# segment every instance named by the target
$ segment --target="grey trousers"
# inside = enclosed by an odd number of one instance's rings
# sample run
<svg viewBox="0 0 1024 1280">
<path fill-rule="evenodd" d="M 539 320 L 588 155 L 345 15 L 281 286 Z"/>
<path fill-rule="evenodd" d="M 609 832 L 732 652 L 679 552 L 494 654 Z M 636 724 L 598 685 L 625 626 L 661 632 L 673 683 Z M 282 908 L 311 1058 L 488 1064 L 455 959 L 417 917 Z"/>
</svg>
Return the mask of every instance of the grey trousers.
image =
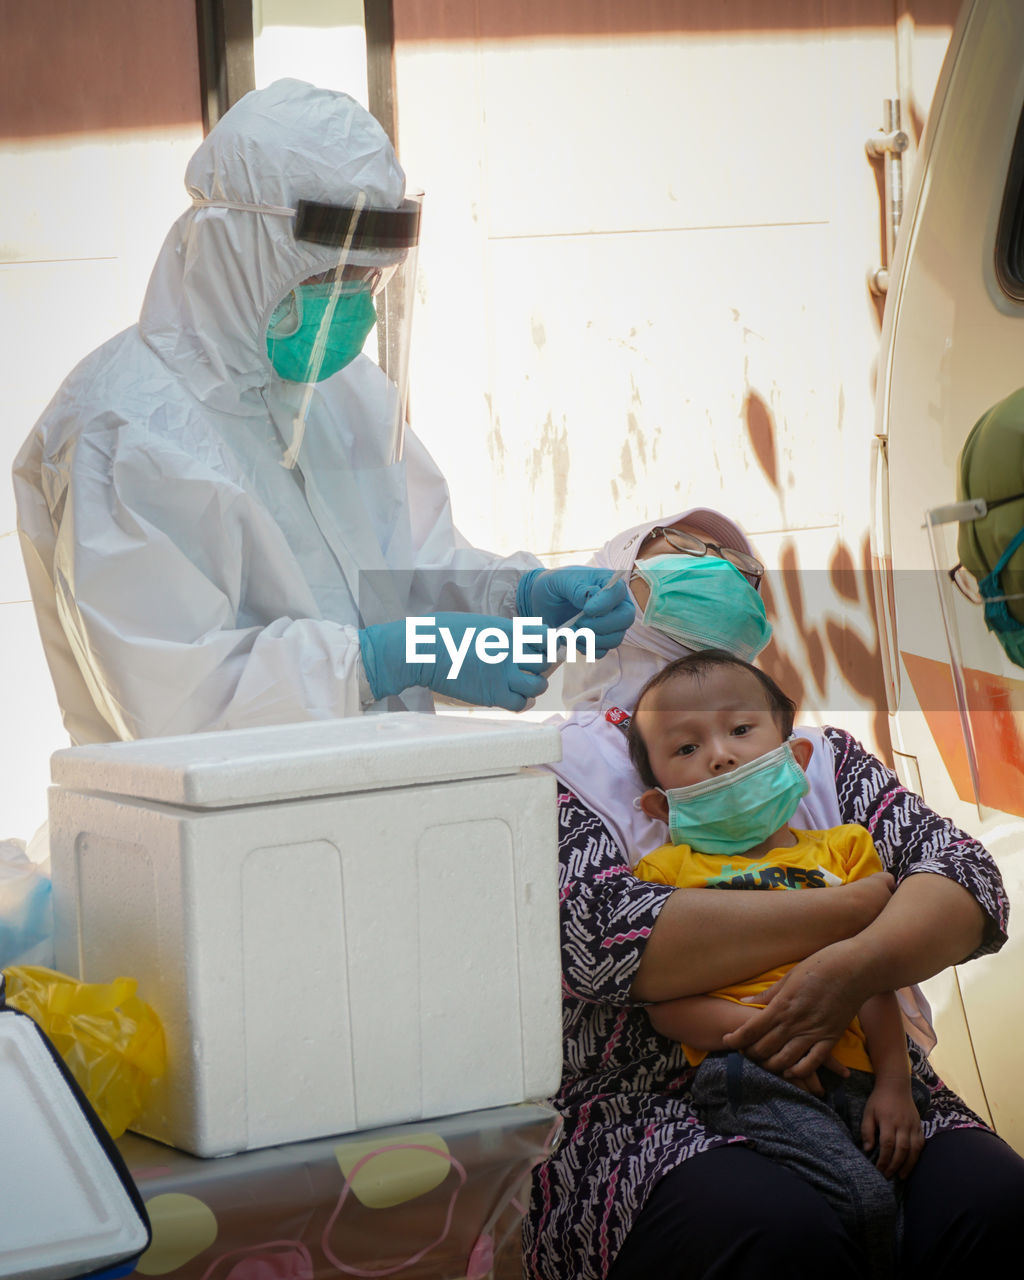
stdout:
<svg viewBox="0 0 1024 1280">
<path fill-rule="evenodd" d="M 886 1179 L 861 1147 L 860 1127 L 866 1102 L 874 1083 L 873 1075 L 855 1070 L 845 1079 L 826 1070 L 818 1073 L 827 1092 L 823 1100 L 735 1053 L 707 1057 L 698 1068 L 693 1091 L 699 1115 L 709 1129 L 724 1136 L 745 1136 L 756 1150 L 793 1170 L 811 1184 L 829 1203 L 850 1235 L 863 1251 L 873 1277 L 889 1277 L 895 1274 L 899 1235 L 899 1181 Z M 927 1090 L 915 1080 L 915 1100 L 922 1115 L 927 1106 Z"/>
</svg>

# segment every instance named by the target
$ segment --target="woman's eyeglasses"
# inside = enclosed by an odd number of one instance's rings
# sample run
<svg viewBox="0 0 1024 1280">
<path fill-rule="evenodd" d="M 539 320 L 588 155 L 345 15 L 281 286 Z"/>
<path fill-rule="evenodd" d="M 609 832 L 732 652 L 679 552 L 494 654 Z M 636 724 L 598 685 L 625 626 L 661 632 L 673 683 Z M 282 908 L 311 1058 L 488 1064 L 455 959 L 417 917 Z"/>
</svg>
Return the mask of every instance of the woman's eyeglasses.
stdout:
<svg viewBox="0 0 1024 1280">
<path fill-rule="evenodd" d="M 349 264 L 331 269 L 307 278 L 301 282 L 305 285 L 329 283 L 336 286 L 340 295 L 349 295 L 367 292 L 376 297 L 388 283 L 395 273 L 398 263 L 382 267 L 366 267 Z"/>
<path fill-rule="evenodd" d="M 674 550 L 681 553 L 699 557 L 705 556 L 711 551 L 734 566 L 743 573 L 759 581 L 766 570 L 759 561 L 749 554 L 702 539 L 688 532 L 668 526 L 659 526 L 652 529 L 644 542 L 662 536 Z"/>
</svg>

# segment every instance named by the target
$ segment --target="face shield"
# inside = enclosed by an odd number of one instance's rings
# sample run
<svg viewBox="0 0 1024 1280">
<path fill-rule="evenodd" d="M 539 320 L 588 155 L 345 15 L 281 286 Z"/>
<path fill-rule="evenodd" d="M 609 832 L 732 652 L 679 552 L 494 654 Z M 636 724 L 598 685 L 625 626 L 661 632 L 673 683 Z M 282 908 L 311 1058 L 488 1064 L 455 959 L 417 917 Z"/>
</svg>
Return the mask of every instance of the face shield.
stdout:
<svg viewBox="0 0 1024 1280">
<path fill-rule="evenodd" d="M 398 461 L 402 455 L 407 392 L 409 343 L 422 194 L 408 196 L 397 209 L 372 208 L 362 198 L 351 207 L 300 201 L 295 212 L 294 235 L 297 242 L 332 250 L 330 265 L 298 282 L 272 311 L 266 332 L 267 354 L 276 373 L 287 382 L 305 386 L 298 421 L 303 422 L 316 387 L 365 355 L 383 372 L 379 425 L 381 460 L 385 465 Z M 288 453 L 293 465 L 301 440 L 301 430 Z"/>
<path fill-rule="evenodd" d="M 983 819 L 1000 810 L 1017 812 L 1020 774 L 1016 760 L 1019 750 L 1021 716 L 1024 712 L 1024 683 L 1020 669 L 1024 664 L 1024 593 L 1020 588 L 1020 572 L 1011 580 L 1000 555 L 991 563 L 977 564 L 971 555 L 981 530 L 1004 503 L 973 498 L 926 511 L 926 525 L 942 617 L 944 645 L 917 644 L 938 669 L 947 664 L 952 681 L 953 706 L 942 697 L 940 686 L 929 689 L 922 676 L 922 688 L 934 701 L 922 707 L 937 743 L 949 742 L 948 711 L 956 709 L 964 752 L 949 746 L 941 753 L 961 799 L 976 803 Z M 1019 519 L 1024 519 L 1024 493 L 1005 500 L 1006 507 L 1016 505 Z M 1012 537 L 1004 550 L 1011 559 L 1016 550 Z"/>
<path fill-rule="evenodd" d="M 916 664 L 915 692 L 959 797 L 976 803 L 983 818 L 997 811 L 1018 812 L 1020 780 L 1018 760 L 1024 689 L 1024 481 L 1024 391 L 1017 391 L 986 411 L 967 435 L 958 461 L 957 501 L 926 511 L 926 526 L 942 618 L 942 635 L 926 624 L 916 633 L 917 617 L 928 617 L 928 606 L 912 607 L 904 592 L 903 610 L 911 640 L 901 647 L 905 665 Z M 949 672 L 963 746 L 951 737 L 944 667 Z"/>
</svg>

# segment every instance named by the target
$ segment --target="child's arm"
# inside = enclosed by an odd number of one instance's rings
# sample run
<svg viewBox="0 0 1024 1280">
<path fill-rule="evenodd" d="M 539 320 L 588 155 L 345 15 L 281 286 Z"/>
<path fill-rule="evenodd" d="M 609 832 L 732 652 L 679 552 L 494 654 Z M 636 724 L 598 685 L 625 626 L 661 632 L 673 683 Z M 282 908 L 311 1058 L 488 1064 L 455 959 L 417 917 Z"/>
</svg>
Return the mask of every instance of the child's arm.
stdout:
<svg viewBox="0 0 1024 1280">
<path fill-rule="evenodd" d="M 647 1007 L 648 1018 L 655 1030 L 671 1039 L 677 1040 L 694 1049 L 712 1051 L 730 1048 L 724 1041 L 724 1036 L 742 1026 L 747 1019 L 760 1012 L 759 1005 L 738 1003 L 728 999 L 704 995 L 694 995 L 652 1004 Z M 815 1071 L 806 1077 L 789 1082 L 819 1097 L 825 1092 Z M 848 1074 L 843 1066 L 830 1057 L 824 1063 L 840 1075 Z"/>
<path fill-rule="evenodd" d="M 693 995 L 648 1005 L 647 1012 L 652 1026 L 661 1034 L 700 1050 L 719 1050 L 725 1048 L 722 1036 L 739 1028 L 758 1010 L 755 1006 L 742 1005 L 728 999 L 705 995 Z"/>
<path fill-rule="evenodd" d="M 875 1077 L 875 1085 L 866 1105 L 861 1130 L 863 1149 L 867 1152 L 878 1146 L 877 1168 L 887 1177 L 908 1177 L 919 1156 L 924 1144 L 921 1120 L 911 1094 L 909 1057 L 897 1000 L 894 992 L 884 992 L 867 999 L 859 1013 Z"/>
</svg>

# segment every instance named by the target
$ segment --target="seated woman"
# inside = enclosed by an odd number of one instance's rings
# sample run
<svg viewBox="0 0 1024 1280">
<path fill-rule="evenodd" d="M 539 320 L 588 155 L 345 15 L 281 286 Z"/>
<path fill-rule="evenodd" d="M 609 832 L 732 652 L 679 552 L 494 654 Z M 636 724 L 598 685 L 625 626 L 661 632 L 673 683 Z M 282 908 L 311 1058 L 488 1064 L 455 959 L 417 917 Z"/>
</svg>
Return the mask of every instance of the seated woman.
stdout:
<svg viewBox="0 0 1024 1280">
<path fill-rule="evenodd" d="M 860 1005 L 876 992 L 921 981 L 950 965 L 998 949 L 1005 940 L 1007 905 L 998 871 L 984 848 L 904 789 L 890 771 L 841 729 L 799 730 L 815 744 L 808 772 L 811 790 L 793 822 L 809 830 L 856 822 L 870 830 L 888 875 L 808 893 L 711 892 L 639 882 L 630 867 L 667 839 L 667 828 L 633 806 L 643 786 L 629 761 L 626 730 L 636 694 L 654 670 L 693 647 L 723 647 L 741 654 L 757 643 L 758 610 L 743 591 L 692 601 L 659 590 L 651 603 L 646 581 L 635 575 L 630 584 L 645 620 L 637 619 L 621 647 L 596 664 L 566 667 L 575 709 L 563 724 L 559 806 L 563 951 L 564 1076 L 555 1103 L 565 1120 L 563 1143 L 536 1175 L 525 1239 L 525 1274 L 557 1280 L 795 1275 L 864 1276 L 865 1261 L 828 1204 L 809 1184 L 741 1141 L 709 1134 L 700 1125 L 691 1098 L 692 1072 L 678 1044 L 654 1033 L 644 1005 L 712 990 L 781 964 L 798 961 L 767 1007 L 749 1019 L 736 1046 L 773 1071 L 793 1070 L 809 1080 Z M 1011 1249 L 1024 1192 L 1024 1162 L 942 1084 L 917 1046 L 910 1044 L 914 1072 L 930 1091 L 923 1152 L 905 1187 L 901 1275 L 979 1275 Z M 670 554 L 725 556 L 757 586 L 761 569 L 740 529 L 717 513 L 700 509 L 627 531 L 607 544 L 597 563 L 632 572 L 636 562 Z"/>
</svg>

